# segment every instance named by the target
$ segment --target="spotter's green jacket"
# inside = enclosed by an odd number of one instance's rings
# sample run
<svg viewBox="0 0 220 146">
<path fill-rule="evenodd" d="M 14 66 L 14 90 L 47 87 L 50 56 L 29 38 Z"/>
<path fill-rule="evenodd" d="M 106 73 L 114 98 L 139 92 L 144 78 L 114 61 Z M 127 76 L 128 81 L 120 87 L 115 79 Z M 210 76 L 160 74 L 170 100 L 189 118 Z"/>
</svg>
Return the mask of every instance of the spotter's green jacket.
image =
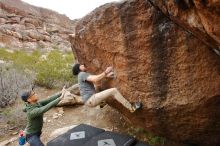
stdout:
<svg viewBox="0 0 220 146">
<path fill-rule="evenodd" d="M 23 111 L 27 113 L 27 125 L 25 131 L 27 135 L 32 134 L 41 133 L 41 132 L 43 125 L 43 117 L 44 113 L 48 111 L 50 109 L 58 104 L 60 100 L 61 93 L 54 95 L 44 100 L 42 100 L 34 104 L 25 103 L 25 107 Z"/>
</svg>

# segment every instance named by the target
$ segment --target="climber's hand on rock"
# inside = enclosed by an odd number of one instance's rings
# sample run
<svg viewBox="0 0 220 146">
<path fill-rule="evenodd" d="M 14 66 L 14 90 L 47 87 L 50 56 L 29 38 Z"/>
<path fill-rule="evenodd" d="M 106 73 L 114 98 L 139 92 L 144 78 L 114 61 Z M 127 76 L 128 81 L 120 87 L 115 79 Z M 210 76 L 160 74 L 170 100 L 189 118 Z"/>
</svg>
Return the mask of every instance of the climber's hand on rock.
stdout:
<svg viewBox="0 0 220 146">
<path fill-rule="evenodd" d="M 113 71 L 113 67 L 107 67 L 105 71 L 105 73 L 106 75 Z"/>
<path fill-rule="evenodd" d="M 109 73 L 105 76 L 108 78 L 114 78 L 114 72 L 113 71 Z"/>
</svg>

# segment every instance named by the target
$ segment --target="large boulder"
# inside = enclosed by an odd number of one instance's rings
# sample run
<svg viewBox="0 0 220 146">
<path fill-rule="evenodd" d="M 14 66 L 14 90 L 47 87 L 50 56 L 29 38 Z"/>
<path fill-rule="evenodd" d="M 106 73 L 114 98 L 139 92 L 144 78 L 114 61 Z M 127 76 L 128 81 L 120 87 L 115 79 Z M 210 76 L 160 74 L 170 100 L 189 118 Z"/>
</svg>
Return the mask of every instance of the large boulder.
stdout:
<svg viewBox="0 0 220 146">
<path fill-rule="evenodd" d="M 116 87 L 122 94 L 127 99 L 131 102 L 141 101 L 144 105 L 142 110 L 135 113 L 130 113 L 121 105 L 113 100 L 108 103 L 117 109 L 125 115 L 131 122 L 144 128 L 149 131 L 172 140 L 182 142 L 188 144 L 196 144 L 202 146 L 216 146 L 220 145 L 220 57 L 213 51 L 219 44 L 219 19 L 209 23 L 205 23 L 206 20 L 198 20 L 203 24 L 197 24 L 202 26 L 201 30 L 187 23 L 181 16 L 192 11 L 183 11 L 174 17 L 169 18 L 166 12 L 164 12 L 167 1 L 128 0 L 123 2 L 107 4 L 98 8 L 77 22 L 75 35 L 71 35 L 71 40 L 72 48 L 77 60 L 81 63 L 86 65 L 91 73 L 95 74 L 100 73 L 108 66 L 113 66 L 117 76 L 113 81 L 107 80 L 101 82 L 104 88 Z M 213 13 L 213 17 L 207 17 L 210 21 L 214 18 L 219 17 L 219 13 Z M 179 5 L 173 5 L 172 9 L 180 10 Z M 195 0 L 194 8 L 196 9 L 200 2 Z M 202 13 L 210 11 L 205 5 Z M 216 1 L 216 11 L 220 8 Z M 211 31 L 207 28 L 216 28 Z M 210 1 L 214 3 L 214 0 Z M 203 19 L 203 17 L 198 18 Z"/>
</svg>

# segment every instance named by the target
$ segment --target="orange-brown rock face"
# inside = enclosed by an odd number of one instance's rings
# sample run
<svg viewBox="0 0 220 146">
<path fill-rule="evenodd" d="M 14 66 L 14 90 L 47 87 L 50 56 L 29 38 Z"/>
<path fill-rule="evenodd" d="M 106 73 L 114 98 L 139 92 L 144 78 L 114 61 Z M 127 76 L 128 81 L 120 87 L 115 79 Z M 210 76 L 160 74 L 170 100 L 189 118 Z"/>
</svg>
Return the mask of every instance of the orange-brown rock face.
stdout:
<svg viewBox="0 0 220 146">
<path fill-rule="evenodd" d="M 119 104 L 115 101 L 111 101 L 110 105 L 114 107 L 124 114 L 130 121 L 137 125 L 141 126 L 147 130 L 175 141 L 183 142 L 187 144 L 197 144 L 200 146 L 220 146 L 220 57 L 211 49 L 219 45 L 219 25 L 213 23 L 220 20 L 216 20 L 208 27 L 203 26 L 201 31 L 196 29 L 195 33 L 190 33 L 191 26 L 186 23 L 181 14 L 174 19 L 168 17 L 154 3 L 150 1 L 138 0 L 129 0 L 124 2 L 104 5 L 80 20 L 77 25 L 75 37 L 71 38 L 72 49 L 79 62 L 87 65 L 89 71 L 95 74 L 99 73 L 105 69 L 109 65 L 113 66 L 118 77 L 112 81 L 106 81 L 102 84 L 107 88 L 114 87 L 118 88 L 122 95 L 132 102 L 139 101 L 143 102 L 144 106 L 142 110 L 132 114 L 127 111 Z M 212 40 L 213 46 L 205 39 L 201 39 L 205 33 L 206 38 Z M 179 10 L 179 6 L 175 5 L 172 10 L 175 8 Z M 204 7 L 204 13 L 210 9 Z M 195 1 L 195 5 L 199 5 L 199 1 Z M 212 32 L 208 28 L 215 28 Z M 186 27 L 180 25 L 181 21 Z M 214 17 L 220 17 L 217 13 Z M 212 17 L 206 17 L 211 21 Z M 219 6 L 216 0 L 216 7 Z M 164 6 L 161 3 L 160 7 Z M 175 19 L 178 19 L 178 24 Z"/>
<path fill-rule="evenodd" d="M 153 5 L 157 7 L 172 20 L 187 31 L 192 33 L 193 34 L 198 38 L 204 42 L 207 46 L 220 50 L 220 1 L 218 0 L 168 0 L 162 1 L 164 0 L 149 0 Z"/>
</svg>

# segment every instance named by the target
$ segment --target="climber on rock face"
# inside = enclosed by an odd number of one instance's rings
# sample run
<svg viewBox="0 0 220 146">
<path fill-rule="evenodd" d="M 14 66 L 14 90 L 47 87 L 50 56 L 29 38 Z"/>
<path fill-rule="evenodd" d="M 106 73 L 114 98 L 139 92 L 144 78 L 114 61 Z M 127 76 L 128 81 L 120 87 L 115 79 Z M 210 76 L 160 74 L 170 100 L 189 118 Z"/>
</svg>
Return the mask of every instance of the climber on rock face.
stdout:
<svg viewBox="0 0 220 146">
<path fill-rule="evenodd" d="M 96 92 L 94 84 L 106 77 L 109 78 L 115 77 L 114 76 L 114 72 L 112 67 L 107 67 L 105 71 L 102 73 L 97 75 L 93 75 L 87 72 L 85 65 L 81 64 L 75 64 L 72 69 L 73 75 L 78 75 L 78 80 L 80 92 L 82 99 L 85 105 L 92 107 L 94 107 L 101 104 L 102 102 L 107 100 L 108 98 L 112 97 L 122 104 L 125 107 L 131 112 L 134 112 L 139 109 L 143 107 L 142 106 L 141 102 L 136 102 L 132 104 L 127 101 L 120 93 L 116 88 L 112 88 L 96 93 Z"/>
</svg>

